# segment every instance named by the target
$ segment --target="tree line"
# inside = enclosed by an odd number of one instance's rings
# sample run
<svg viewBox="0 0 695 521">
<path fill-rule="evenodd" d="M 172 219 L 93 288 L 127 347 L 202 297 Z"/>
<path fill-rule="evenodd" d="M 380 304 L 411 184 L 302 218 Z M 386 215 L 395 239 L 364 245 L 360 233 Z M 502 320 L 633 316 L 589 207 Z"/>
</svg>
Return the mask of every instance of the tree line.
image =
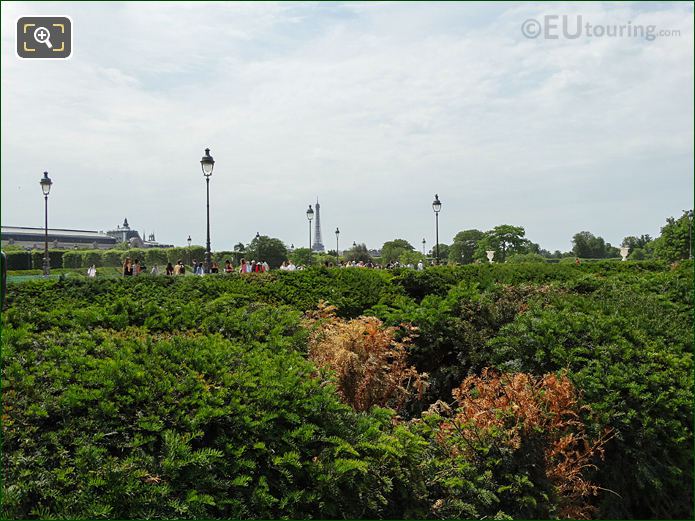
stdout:
<svg viewBox="0 0 695 521">
<path fill-rule="evenodd" d="M 596 259 L 620 258 L 620 249 L 589 231 L 580 231 L 572 237 L 572 250 L 565 252 L 547 250 L 528 239 L 523 226 L 503 224 L 486 231 L 467 229 L 457 233 L 450 244 L 442 243 L 438 245 L 440 263 L 467 264 L 487 261 L 486 251 L 494 251 L 495 262 L 545 262 L 550 259 L 560 260 L 565 258 Z M 343 261 L 377 262 L 383 266 L 397 262 L 403 265 L 413 265 L 436 256 L 436 247 L 423 254 L 405 239 L 396 239 L 383 243 L 380 257 L 374 259 L 364 242 L 337 254 L 334 249 L 323 253 L 312 252 L 309 248 L 288 249 L 281 239 L 258 234 L 249 244 L 237 243 L 233 250 L 213 252 L 213 258 L 218 262 L 230 261 L 237 266 L 241 259 L 266 261 L 274 270 L 286 260 L 291 260 L 298 265 L 322 265 L 335 262 L 338 257 Z M 51 251 L 51 268 L 85 268 L 91 266 L 119 266 L 126 256 L 140 256 L 148 265 L 163 264 L 180 260 L 187 264 L 204 258 L 204 248 L 200 246 L 137 250 L 121 248 L 110 250 Z M 647 234 L 625 237 L 620 245 L 629 247 L 629 260 L 662 260 L 673 262 L 690 257 L 693 210 L 683 212 L 679 218 L 669 217 L 656 239 Z M 7 247 L 9 270 L 41 269 L 43 252 L 12 251 L 19 248 Z"/>
</svg>

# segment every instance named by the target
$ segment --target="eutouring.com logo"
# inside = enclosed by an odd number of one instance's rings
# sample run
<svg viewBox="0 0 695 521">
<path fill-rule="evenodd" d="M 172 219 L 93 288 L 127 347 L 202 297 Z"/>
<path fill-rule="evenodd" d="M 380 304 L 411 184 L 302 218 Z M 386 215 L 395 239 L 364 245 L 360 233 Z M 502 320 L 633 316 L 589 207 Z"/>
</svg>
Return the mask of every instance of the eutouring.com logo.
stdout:
<svg viewBox="0 0 695 521">
<path fill-rule="evenodd" d="M 537 19 L 532 18 L 524 21 L 521 25 L 521 32 L 527 38 L 534 39 L 538 38 L 547 39 L 577 39 L 582 37 L 595 38 L 640 38 L 648 41 L 652 41 L 660 37 L 681 36 L 680 30 L 660 30 L 654 25 L 648 25 L 634 24 L 630 21 L 622 24 L 595 24 L 583 20 L 582 15 L 545 15 Z"/>
</svg>

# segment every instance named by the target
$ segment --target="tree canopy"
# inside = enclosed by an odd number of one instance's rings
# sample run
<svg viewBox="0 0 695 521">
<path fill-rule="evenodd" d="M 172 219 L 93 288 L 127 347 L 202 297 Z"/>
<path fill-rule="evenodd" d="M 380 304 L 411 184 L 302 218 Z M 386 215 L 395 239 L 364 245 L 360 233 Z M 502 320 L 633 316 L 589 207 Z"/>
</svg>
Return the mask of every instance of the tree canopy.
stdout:
<svg viewBox="0 0 695 521">
<path fill-rule="evenodd" d="M 414 247 L 407 241 L 403 239 L 397 239 L 385 242 L 381 249 L 381 257 L 383 262 L 391 262 L 398 261 L 403 253 L 414 250 Z"/>
<path fill-rule="evenodd" d="M 358 261 L 368 262 L 372 260 L 372 258 L 368 251 L 367 247 L 364 243 L 353 246 L 351 249 L 345 251 L 343 255 L 346 261 L 353 261 L 360 262 Z"/>
<path fill-rule="evenodd" d="M 457 233 L 449 250 L 448 254 L 448 258 L 450 262 L 465 264 L 469 264 L 475 261 L 474 254 L 479 241 L 482 240 L 485 235 L 482 231 L 475 229 L 468 229 Z"/>
<path fill-rule="evenodd" d="M 271 268 L 277 268 L 281 265 L 283 261 L 287 260 L 287 250 L 283 242 L 279 239 L 266 236 L 258 236 L 253 239 L 246 249 L 245 253 L 247 260 L 254 259 L 258 261 L 266 261 Z"/>
</svg>

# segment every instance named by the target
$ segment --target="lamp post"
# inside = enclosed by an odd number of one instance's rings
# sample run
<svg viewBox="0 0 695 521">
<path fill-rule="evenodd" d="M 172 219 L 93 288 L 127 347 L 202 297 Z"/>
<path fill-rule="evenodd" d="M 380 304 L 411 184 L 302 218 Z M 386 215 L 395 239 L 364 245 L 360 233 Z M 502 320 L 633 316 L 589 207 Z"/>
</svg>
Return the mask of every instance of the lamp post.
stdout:
<svg viewBox="0 0 695 521">
<path fill-rule="evenodd" d="M 206 180 L 207 208 L 207 235 L 206 250 L 205 273 L 210 273 L 211 259 L 210 236 L 209 188 L 209 180 L 214 168 L 214 160 L 210 154 L 210 149 L 206 147 L 205 154 L 201 160 L 201 168 Z"/>
<path fill-rule="evenodd" d="M 424 237 L 422 240 L 422 251 L 424 257 L 426 254 L 426 240 Z"/>
<path fill-rule="evenodd" d="M 339 236 L 340 232 L 338 227 L 337 226 L 335 231 L 336 239 L 336 266 L 339 266 L 340 262 L 339 261 Z"/>
<path fill-rule="evenodd" d="M 190 234 L 187 239 L 188 249 L 188 254 L 189 266 L 191 263 L 191 246 L 192 240 Z"/>
<path fill-rule="evenodd" d="M 44 172 L 44 175 L 40 182 L 45 202 L 45 247 L 43 263 L 43 273 L 46 277 L 50 272 L 50 263 L 48 249 L 48 197 L 52 184 L 47 172 Z"/>
<path fill-rule="evenodd" d="M 436 264 L 439 265 L 439 254 L 438 231 L 438 216 L 442 205 L 438 197 L 438 194 L 435 194 L 435 198 L 432 204 L 433 211 L 435 212 L 436 224 Z"/>
<path fill-rule="evenodd" d="M 311 228 L 311 223 L 313 219 L 314 215 L 314 212 L 311 205 L 309 205 L 309 207 L 307 211 L 306 210 L 306 215 L 309 222 L 309 245 L 310 253 L 312 249 Z"/>
<path fill-rule="evenodd" d="M 683 210 L 684 214 L 687 215 L 689 224 L 689 259 L 693 260 L 692 247 L 692 228 L 693 214 L 693 210 Z"/>
</svg>

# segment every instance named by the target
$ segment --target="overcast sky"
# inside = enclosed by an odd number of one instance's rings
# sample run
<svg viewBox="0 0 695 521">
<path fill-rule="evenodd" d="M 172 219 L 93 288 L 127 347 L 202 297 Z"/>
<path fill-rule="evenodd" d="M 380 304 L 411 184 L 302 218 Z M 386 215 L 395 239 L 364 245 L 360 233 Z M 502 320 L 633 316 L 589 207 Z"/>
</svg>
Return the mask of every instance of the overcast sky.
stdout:
<svg viewBox="0 0 695 521">
<path fill-rule="evenodd" d="M 49 199 L 50 227 L 107 230 L 127 219 L 133 228 L 155 234 L 159 241 L 183 246 L 189 233 L 196 245 L 205 243 L 205 183 L 198 163 L 207 146 L 217 162 L 210 182 L 212 249 L 229 249 L 237 242 L 249 243 L 257 231 L 303 247 L 308 241 L 307 206 L 320 198 L 324 245 L 334 247 L 336 226 L 341 227 L 341 249 L 356 240 L 375 248 L 394 238 L 405 238 L 419 248 L 423 237 L 434 244 L 433 195 L 440 194 L 440 241 L 449 243 L 459 230 L 509 224 L 525 226 L 527 237 L 547 249 L 568 251 L 574 233 L 587 229 L 617 246 L 625 235 L 657 234 L 667 218 L 693 206 L 693 9 L 691 3 L 618 4 L 296 3 L 2 3 L 2 225 L 43 226 L 43 205 L 39 180 L 46 169 L 55 183 Z M 71 16 L 74 30 L 73 56 L 67 60 L 21 60 L 15 55 L 16 18 L 41 14 Z M 544 15 L 569 15 L 570 27 L 580 15 L 583 24 L 649 26 L 681 33 L 649 40 L 642 37 L 525 38 L 520 28 L 526 19 L 544 20 Z"/>
</svg>

